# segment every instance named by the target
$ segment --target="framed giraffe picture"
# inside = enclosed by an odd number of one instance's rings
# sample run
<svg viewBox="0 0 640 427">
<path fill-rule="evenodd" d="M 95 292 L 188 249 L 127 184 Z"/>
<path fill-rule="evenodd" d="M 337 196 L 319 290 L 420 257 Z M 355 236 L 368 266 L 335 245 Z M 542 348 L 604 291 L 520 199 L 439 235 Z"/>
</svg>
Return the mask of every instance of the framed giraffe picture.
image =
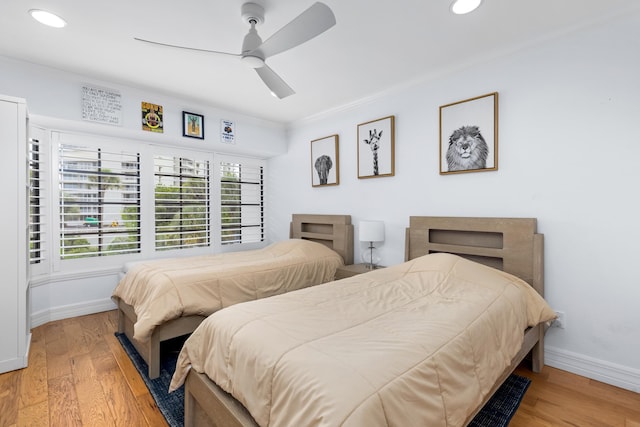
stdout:
<svg viewBox="0 0 640 427">
<path fill-rule="evenodd" d="M 311 141 L 311 163 L 312 187 L 339 185 L 339 153 L 338 149 L 339 143 L 339 139 L 338 135 L 333 135 Z"/>
<path fill-rule="evenodd" d="M 395 156 L 394 152 L 395 148 L 395 117 L 392 115 L 360 124 L 357 127 L 358 171 L 358 178 L 370 178 L 394 176 L 395 172 Z"/>
</svg>

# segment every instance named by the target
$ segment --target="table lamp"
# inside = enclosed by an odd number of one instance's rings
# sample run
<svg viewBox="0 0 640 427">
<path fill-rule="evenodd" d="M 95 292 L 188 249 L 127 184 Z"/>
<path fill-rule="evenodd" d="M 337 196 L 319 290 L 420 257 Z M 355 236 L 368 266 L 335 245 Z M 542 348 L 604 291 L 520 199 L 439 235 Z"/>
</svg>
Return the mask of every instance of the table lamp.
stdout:
<svg viewBox="0 0 640 427">
<path fill-rule="evenodd" d="M 367 268 L 372 270 L 375 269 L 380 261 L 380 257 L 377 250 L 372 243 L 377 242 L 383 242 L 385 237 L 384 222 L 380 221 L 360 221 L 359 226 L 359 240 L 362 242 L 370 242 L 367 250 L 362 252 L 362 261 L 366 264 Z"/>
</svg>

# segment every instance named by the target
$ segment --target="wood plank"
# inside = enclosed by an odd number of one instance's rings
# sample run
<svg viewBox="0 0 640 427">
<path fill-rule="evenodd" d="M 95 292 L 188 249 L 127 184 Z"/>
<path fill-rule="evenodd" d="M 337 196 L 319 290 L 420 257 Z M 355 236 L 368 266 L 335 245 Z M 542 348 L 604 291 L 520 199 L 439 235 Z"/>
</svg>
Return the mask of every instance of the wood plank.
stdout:
<svg viewBox="0 0 640 427">
<path fill-rule="evenodd" d="M 123 379 L 122 372 L 116 368 L 99 374 L 98 375 L 98 380 L 104 392 L 111 415 L 112 419 L 117 426 L 147 426 L 149 425 L 142 414 L 135 397 L 128 385 Z"/>
<path fill-rule="evenodd" d="M 47 400 L 24 407 L 21 407 L 18 415 L 17 426 L 20 427 L 49 427 L 49 404 Z"/>
<path fill-rule="evenodd" d="M 18 415 L 19 404 L 17 399 L 20 380 L 22 374 L 22 370 L 12 371 L 0 375 L 0 426 L 8 426 L 15 425 Z"/>
<path fill-rule="evenodd" d="M 45 340 L 43 329 L 38 329 L 32 332 L 32 337 L 28 360 L 29 369 L 23 370 L 19 388 L 19 393 L 18 395 L 20 408 L 39 404 L 48 400 L 47 366 Z"/>
<path fill-rule="evenodd" d="M 100 383 L 89 353 L 73 357 L 72 367 L 75 386 L 79 407 L 83 423 L 86 425 L 97 426 L 115 426 L 114 422 L 109 411 L 109 406 Z"/>
<path fill-rule="evenodd" d="M 81 324 L 80 318 L 75 318 L 73 319 L 65 319 L 67 320 L 63 325 L 64 337 L 65 335 L 67 346 L 67 354 L 70 356 L 74 356 L 88 353 L 88 349 L 83 328 Z"/>
<path fill-rule="evenodd" d="M 112 330 L 107 328 L 110 327 L 109 323 L 104 321 L 104 316 L 100 317 L 89 315 L 78 318 L 80 324 L 86 347 L 86 349 L 89 353 L 93 353 L 96 348 L 101 346 L 104 342 L 103 337 Z"/>
<path fill-rule="evenodd" d="M 104 337 L 120 370 L 121 375 L 135 397 L 148 393 L 148 389 L 146 385 L 126 352 L 118 340 L 114 335 Z"/>
<path fill-rule="evenodd" d="M 546 366 L 541 374 L 536 374 L 520 367 L 516 370 L 517 374 L 529 377 L 532 381 L 520 407 L 511 422 L 510 427 L 528 427 L 532 425 L 575 426 L 618 426 L 623 427 L 627 424 L 640 423 L 640 394 L 608 385 L 563 371 Z"/>
<path fill-rule="evenodd" d="M 64 331 L 64 325 L 62 321 L 51 323 L 44 326 L 47 364 L 47 376 L 49 380 L 54 378 L 63 377 L 71 374 L 71 369 L 70 360 L 68 352 L 67 338 Z"/>
<path fill-rule="evenodd" d="M 51 426 L 63 426 L 68 427 L 83 426 L 78 403 L 78 399 L 73 382 L 73 376 L 69 374 L 63 376 L 59 376 L 49 379 L 48 388 L 48 399 L 50 423 Z"/>
<path fill-rule="evenodd" d="M 137 396 L 137 402 L 140 409 L 149 426 L 158 427 L 169 426 L 156 404 L 151 394 L 147 393 Z"/>
</svg>

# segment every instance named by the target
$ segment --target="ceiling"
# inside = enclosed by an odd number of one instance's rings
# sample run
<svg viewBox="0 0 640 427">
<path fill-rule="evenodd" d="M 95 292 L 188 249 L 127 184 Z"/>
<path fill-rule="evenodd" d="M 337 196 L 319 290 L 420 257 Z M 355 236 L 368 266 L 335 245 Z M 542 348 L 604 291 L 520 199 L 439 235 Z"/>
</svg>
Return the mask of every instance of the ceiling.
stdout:
<svg viewBox="0 0 640 427">
<path fill-rule="evenodd" d="M 0 7 L 0 55 L 68 71 L 101 80 L 175 96 L 214 107 L 284 123 L 290 123 L 350 104 L 384 91 L 433 77 L 520 49 L 582 27 L 604 22 L 616 16 L 638 10 L 639 0 L 484 0 L 480 8 L 468 15 L 456 16 L 449 11 L 451 0 L 324 0 L 336 16 L 337 24 L 326 32 L 302 45 L 269 58 L 268 63 L 297 93 L 281 100 L 272 96 L 254 71 L 237 58 L 151 45 L 136 41 L 134 37 L 206 49 L 240 53 L 242 40 L 250 27 L 240 18 L 241 0 L 158 0 L 151 2 L 124 0 L 2 0 Z M 265 8 L 265 22 L 257 28 L 263 41 L 312 4 L 314 0 L 253 0 Z M 56 12 L 69 23 L 64 29 L 48 28 L 34 21 L 27 12 L 34 7 Z"/>
</svg>

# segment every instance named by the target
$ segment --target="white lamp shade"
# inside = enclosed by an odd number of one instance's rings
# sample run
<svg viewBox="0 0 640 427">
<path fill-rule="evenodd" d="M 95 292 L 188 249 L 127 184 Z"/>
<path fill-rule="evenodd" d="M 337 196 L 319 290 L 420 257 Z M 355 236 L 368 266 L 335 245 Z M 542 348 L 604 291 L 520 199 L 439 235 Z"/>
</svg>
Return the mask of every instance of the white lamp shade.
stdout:
<svg viewBox="0 0 640 427">
<path fill-rule="evenodd" d="M 360 221 L 359 226 L 359 240 L 365 242 L 381 242 L 385 240 L 385 235 L 384 222 L 380 221 Z"/>
</svg>

